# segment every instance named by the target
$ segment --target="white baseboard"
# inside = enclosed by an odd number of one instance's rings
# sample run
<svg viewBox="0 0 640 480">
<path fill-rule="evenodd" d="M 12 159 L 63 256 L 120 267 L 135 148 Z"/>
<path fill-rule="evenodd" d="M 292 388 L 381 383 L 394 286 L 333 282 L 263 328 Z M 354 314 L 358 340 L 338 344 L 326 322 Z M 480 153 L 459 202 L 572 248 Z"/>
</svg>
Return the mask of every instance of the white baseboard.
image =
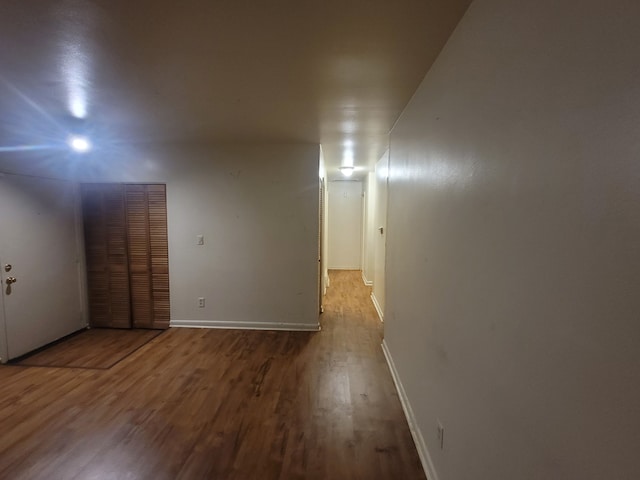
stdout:
<svg viewBox="0 0 640 480">
<path fill-rule="evenodd" d="M 364 271 L 362 271 L 362 277 L 363 281 L 366 286 L 371 286 L 373 285 L 373 281 L 368 280 L 365 275 Z"/>
<path fill-rule="evenodd" d="M 277 322 L 242 322 L 222 321 L 200 320 L 171 320 L 170 327 L 197 328 L 228 329 L 270 330 L 291 331 L 320 331 L 320 324 L 283 323 Z"/>
<path fill-rule="evenodd" d="M 332 270 L 349 271 L 357 271 L 361 270 L 360 266 L 355 266 L 351 267 L 329 267 L 328 270 Z"/>
<path fill-rule="evenodd" d="M 371 294 L 371 298 L 378 315 L 381 322 L 384 322 L 384 316 L 383 311 L 376 298 L 373 292 Z"/>
<path fill-rule="evenodd" d="M 422 434 L 418 426 L 409 401 L 394 364 L 391 354 L 388 349 L 386 342 L 383 340 L 382 345 L 382 349 L 388 365 L 401 402 L 402 407 L 410 429 L 411 434 L 415 443 L 422 466 L 426 476 L 430 480 L 440 480 L 435 469 Z"/>
</svg>

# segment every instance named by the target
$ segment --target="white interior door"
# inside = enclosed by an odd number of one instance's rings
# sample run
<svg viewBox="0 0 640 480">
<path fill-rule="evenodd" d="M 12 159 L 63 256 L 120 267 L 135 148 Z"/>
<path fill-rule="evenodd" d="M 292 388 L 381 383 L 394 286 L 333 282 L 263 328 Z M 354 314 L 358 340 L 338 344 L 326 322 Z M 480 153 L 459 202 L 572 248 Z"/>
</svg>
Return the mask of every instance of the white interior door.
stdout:
<svg viewBox="0 0 640 480">
<path fill-rule="evenodd" d="M 4 316 L 0 311 L 0 355 L 2 362 L 15 358 L 80 329 L 87 325 L 83 316 L 83 285 L 80 273 L 80 250 L 78 192 L 76 185 L 66 181 L 10 175 L 0 175 L 0 271 Z"/>
<path fill-rule="evenodd" d="M 361 270 L 362 226 L 362 181 L 331 181 L 329 185 L 328 210 L 328 254 L 328 269 Z"/>
<path fill-rule="evenodd" d="M 373 297 L 380 315 L 382 316 L 385 308 L 385 275 L 386 253 L 387 223 L 388 181 L 388 169 L 389 155 L 388 150 L 382 158 L 376 165 L 375 173 L 376 177 L 376 195 L 374 219 L 376 230 L 374 234 L 374 260 Z"/>
</svg>

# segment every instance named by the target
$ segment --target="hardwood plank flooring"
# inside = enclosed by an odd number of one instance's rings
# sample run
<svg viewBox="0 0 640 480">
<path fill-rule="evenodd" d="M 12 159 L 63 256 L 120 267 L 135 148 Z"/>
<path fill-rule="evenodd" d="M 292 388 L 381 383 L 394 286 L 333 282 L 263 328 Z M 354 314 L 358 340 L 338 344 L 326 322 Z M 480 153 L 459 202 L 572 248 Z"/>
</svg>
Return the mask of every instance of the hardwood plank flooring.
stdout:
<svg viewBox="0 0 640 480">
<path fill-rule="evenodd" d="M 112 367 L 116 364 L 160 334 L 161 330 L 129 329 L 107 329 L 97 328 L 80 332 L 24 357 L 12 362 L 13 365 L 28 366 L 80 368 L 107 369 Z"/>
<path fill-rule="evenodd" d="M 0 366 L 0 479 L 235 479 L 239 480 L 266 479 L 425 479 L 380 346 L 382 329 L 358 272 L 332 271 L 320 333 L 182 329 L 170 329 L 108 370 Z"/>
</svg>

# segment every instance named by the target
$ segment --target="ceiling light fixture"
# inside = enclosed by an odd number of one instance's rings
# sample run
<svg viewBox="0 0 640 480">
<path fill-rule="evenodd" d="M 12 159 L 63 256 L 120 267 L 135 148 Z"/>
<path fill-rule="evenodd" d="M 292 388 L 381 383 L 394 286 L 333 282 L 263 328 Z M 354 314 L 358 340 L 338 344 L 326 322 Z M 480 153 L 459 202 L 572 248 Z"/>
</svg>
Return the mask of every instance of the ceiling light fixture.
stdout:
<svg viewBox="0 0 640 480">
<path fill-rule="evenodd" d="M 350 177 L 353 173 L 355 169 L 353 166 L 340 166 L 339 169 L 345 177 Z"/>
<path fill-rule="evenodd" d="M 68 142 L 69 146 L 76 152 L 80 153 L 84 153 L 88 152 L 91 148 L 91 144 L 87 137 L 79 136 L 74 135 L 74 136 L 69 137 Z"/>
</svg>

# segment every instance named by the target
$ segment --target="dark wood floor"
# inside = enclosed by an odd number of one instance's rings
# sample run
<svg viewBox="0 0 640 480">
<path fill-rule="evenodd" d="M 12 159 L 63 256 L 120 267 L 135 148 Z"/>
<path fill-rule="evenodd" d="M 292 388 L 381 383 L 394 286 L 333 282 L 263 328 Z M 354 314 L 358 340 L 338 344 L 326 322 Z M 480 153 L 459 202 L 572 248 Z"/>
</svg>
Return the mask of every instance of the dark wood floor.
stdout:
<svg viewBox="0 0 640 480">
<path fill-rule="evenodd" d="M 0 366 L 0 479 L 118 479 L 336 479 L 425 479 L 380 346 L 382 330 L 358 272 L 332 272 L 320 333 L 179 329 L 172 329 L 155 338 L 109 370 Z"/>
<path fill-rule="evenodd" d="M 160 334 L 162 330 L 128 329 L 116 329 L 96 328 L 81 331 L 42 349 L 12 362 L 14 364 L 25 366 L 108 369 Z"/>
</svg>

